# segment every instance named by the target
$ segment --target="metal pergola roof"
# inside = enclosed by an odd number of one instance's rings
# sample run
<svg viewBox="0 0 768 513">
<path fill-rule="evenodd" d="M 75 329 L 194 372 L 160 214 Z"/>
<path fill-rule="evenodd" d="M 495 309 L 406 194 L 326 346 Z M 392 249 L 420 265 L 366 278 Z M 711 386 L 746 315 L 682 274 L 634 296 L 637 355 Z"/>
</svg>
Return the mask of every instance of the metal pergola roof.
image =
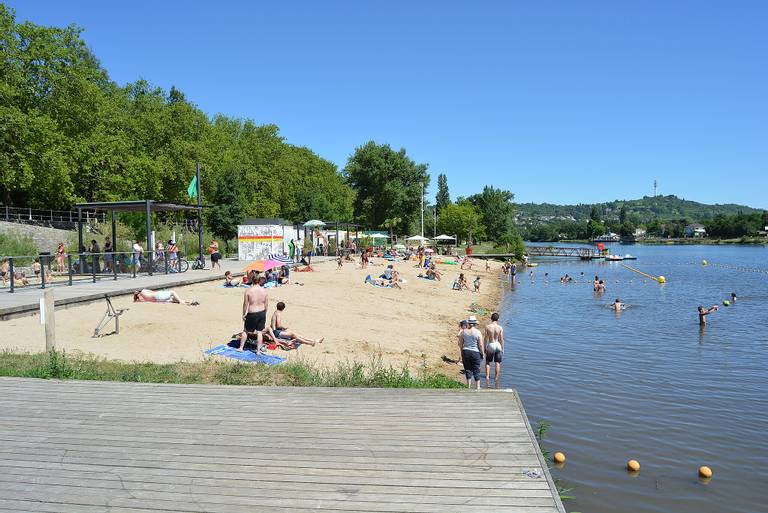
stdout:
<svg viewBox="0 0 768 513">
<path fill-rule="evenodd" d="M 191 205 L 152 200 L 130 200 L 126 201 L 102 202 L 94 202 L 80 203 L 73 205 L 73 208 L 80 209 L 126 212 L 145 212 L 148 206 L 151 211 L 193 211 L 199 208 L 197 205 Z M 202 206 L 202 208 L 208 208 L 211 206 Z"/>
</svg>

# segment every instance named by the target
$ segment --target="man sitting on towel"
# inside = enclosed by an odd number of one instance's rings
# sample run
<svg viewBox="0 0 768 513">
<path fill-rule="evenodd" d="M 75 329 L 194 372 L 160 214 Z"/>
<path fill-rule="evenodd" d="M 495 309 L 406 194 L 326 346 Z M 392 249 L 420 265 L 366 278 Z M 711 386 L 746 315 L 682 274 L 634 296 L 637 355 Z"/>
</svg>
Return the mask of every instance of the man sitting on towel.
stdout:
<svg viewBox="0 0 768 513">
<path fill-rule="evenodd" d="M 275 342 L 280 343 L 286 340 L 290 340 L 295 346 L 296 342 L 313 346 L 324 341 L 324 337 L 317 340 L 311 339 L 297 333 L 296 332 L 285 327 L 282 318 L 282 314 L 286 306 L 284 302 L 277 302 L 276 309 L 271 318 L 270 325 L 271 330 L 274 334 Z"/>
</svg>

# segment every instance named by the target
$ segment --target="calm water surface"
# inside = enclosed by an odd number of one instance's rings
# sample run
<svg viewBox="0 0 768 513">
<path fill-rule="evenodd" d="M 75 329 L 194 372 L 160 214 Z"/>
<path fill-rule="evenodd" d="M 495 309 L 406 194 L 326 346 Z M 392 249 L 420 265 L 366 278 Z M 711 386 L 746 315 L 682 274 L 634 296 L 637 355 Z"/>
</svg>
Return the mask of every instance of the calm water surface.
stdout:
<svg viewBox="0 0 768 513">
<path fill-rule="evenodd" d="M 567 453 L 566 467 L 552 471 L 554 476 L 573 488 L 574 501 L 566 501 L 566 509 L 585 513 L 674 512 L 679 513 L 768 512 L 768 273 L 768 248 L 725 246 L 614 246 L 614 253 L 632 253 L 640 259 L 625 263 L 653 275 L 664 275 L 669 282 L 662 286 L 625 269 L 620 264 L 540 259 L 533 282 L 526 274 L 519 274 L 517 285 L 506 293 L 501 310 L 508 343 L 501 385 L 519 389 L 532 424 L 546 419 L 552 426 L 545 446 Z M 709 316 L 709 326 L 700 331 L 695 307 L 719 304 L 735 290 L 739 301 Z M 596 273 L 607 281 L 607 292 L 602 298 L 593 294 L 591 281 Z M 707 485 L 698 481 L 697 470 L 701 464 L 711 466 L 715 475 Z M 606 305 L 618 297 L 632 306 L 618 315 Z M 632 477 L 623 469 L 628 458 L 641 462 L 640 474 Z M 559 277 L 567 272 L 578 281 L 567 286 L 559 283 Z M 711 265 L 701 266 L 702 258 Z"/>
</svg>

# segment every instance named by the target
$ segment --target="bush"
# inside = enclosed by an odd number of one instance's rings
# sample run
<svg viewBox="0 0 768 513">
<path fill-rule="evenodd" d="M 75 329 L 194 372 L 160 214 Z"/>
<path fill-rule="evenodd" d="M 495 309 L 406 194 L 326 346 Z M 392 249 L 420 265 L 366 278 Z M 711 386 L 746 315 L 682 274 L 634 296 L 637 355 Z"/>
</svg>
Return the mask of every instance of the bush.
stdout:
<svg viewBox="0 0 768 513">
<path fill-rule="evenodd" d="M 9 256 L 28 256 L 37 254 L 38 250 L 32 238 L 29 236 L 14 232 L 8 231 L 6 232 L 0 233 L 0 256 L 4 257 Z"/>
</svg>

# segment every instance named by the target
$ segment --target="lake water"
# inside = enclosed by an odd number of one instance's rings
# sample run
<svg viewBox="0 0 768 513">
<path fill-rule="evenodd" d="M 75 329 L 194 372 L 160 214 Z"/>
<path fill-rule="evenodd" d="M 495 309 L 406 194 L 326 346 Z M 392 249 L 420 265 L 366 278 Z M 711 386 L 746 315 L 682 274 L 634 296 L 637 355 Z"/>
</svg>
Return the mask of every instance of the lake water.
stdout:
<svg viewBox="0 0 768 513">
<path fill-rule="evenodd" d="M 614 253 L 632 253 L 638 260 L 625 263 L 653 275 L 664 275 L 669 281 L 663 286 L 613 263 L 539 258 L 533 282 L 525 272 L 518 273 L 517 285 L 506 292 L 501 311 L 508 346 L 501 385 L 518 388 L 532 424 L 542 419 L 552 424 L 545 445 L 551 451 L 563 451 L 568 459 L 563 469 L 553 469 L 553 476 L 572 488 L 575 500 L 565 502 L 566 510 L 587 513 L 694 513 L 752 513 L 768 511 L 768 247 L 719 246 L 613 246 Z M 708 327 L 700 331 L 696 306 L 720 304 L 734 291 L 739 301 L 710 315 Z M 592 280 L 595 274 L 606 280 L 608 292 L 600 298 L 593 293 Z M 696 474 L 700 465 L 709 465 L 715 474 L 709 483 L 701 483 Z M 617 315 L 606 306 L 618 297 L 631 306 Z M 635 477 L 624 471 L 627 459 L 638 459 L 642 469 Z M 566 285 L 559 283 L 559 277 L 568 272 L 577 282 Z"/>
</svg>

